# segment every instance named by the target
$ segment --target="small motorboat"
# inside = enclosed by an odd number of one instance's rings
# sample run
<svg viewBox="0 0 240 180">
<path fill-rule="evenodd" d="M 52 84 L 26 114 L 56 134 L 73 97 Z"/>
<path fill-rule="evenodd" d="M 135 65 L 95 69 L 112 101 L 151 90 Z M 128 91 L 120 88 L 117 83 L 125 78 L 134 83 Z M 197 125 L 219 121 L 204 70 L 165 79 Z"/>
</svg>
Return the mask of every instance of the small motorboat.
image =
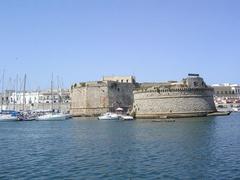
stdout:
<svg viewBox="0 0 240 180">
<path fill-rule="evenodd" d="M 121 120 L 130 121 L 130 120 L 134 120 L 135 119 L 131 116 L 127 115 L 121 115 L 119 116 Z"/>
<path fill-rule="evenodd" d="M 233 107 L 232 110 L 234 112 L 240 112 L 240 108 L 236 107 Z"/>
<path fill-rule="evenodd" d="M 116 109 L 116 112 L 120 119 L 122 120 L 129 121 L 135 119 L 133 117 L 125 113 L 124 114 L 124 109 L 119 107 L 119 108 Z"/>
<path fill-rule="evenodd" d="M 46 121 L 57 120 L 64 120 L 72 118 L 73 117 L 69 114 L 59 113 L 48 113 L 50 114 L 45 114 L 37 117 L 36 120 Z"/>
<path fill-rule="evenodd" d="M 98 120 L 120 120 L 120 119 L 119 115 L 115 113 L 108 112 L 104 114 L 103 115 L 98 117 Z"/>
</svg>

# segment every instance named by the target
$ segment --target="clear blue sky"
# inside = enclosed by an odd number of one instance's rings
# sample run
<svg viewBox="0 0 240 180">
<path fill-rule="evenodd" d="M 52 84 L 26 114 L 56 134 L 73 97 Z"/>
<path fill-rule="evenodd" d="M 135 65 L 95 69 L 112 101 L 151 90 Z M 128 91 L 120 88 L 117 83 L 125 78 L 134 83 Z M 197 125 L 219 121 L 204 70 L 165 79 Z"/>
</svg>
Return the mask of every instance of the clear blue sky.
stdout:
<svg viewBox="0 0 240 180">
<path fill-rule="evenodd" d="M 135 75 L 138 81 L 156 81 L 179 80 L 186 76 L 188 72 L 199 73 L 204 77 L 208 84 L 227 82 L 240 83 L 239 75 L 240 59 L 240 0 L 235 0 L 0 0 L 0 70 L 6 69 L 6 76 L 14 78 L 18 73 L 20 77 L 26 72 L 28 76 L 28 87 L 33 89 L 38 87 L 45 88 L 49 87 L 52 72 L 63 78 L 65 86 L 69 86 L 75 82 L 100 79 L 104 75 Z"/>
</svg>

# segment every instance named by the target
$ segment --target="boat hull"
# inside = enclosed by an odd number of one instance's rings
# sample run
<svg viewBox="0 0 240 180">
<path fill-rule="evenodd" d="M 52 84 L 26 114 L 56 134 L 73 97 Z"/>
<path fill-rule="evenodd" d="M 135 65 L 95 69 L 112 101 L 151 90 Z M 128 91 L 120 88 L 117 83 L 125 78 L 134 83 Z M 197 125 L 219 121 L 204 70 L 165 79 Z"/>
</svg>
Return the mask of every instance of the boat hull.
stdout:
<svg viewBox="0 0 240 180">
<path fill-rule="evenodd" d="M 0 115 L 0 121 L 17 121 L 18 119 L 18 117 L 9 115 Z"/>
<path fill-rule="evenodd" d="M 43 121 L 52 121 L 63 120 L 70 119 L 71 117 L 70 115 L 66 114 L 46 114 L 48 115 L 43 115 L 36 118 L 36 120 Z"/>
</svg>

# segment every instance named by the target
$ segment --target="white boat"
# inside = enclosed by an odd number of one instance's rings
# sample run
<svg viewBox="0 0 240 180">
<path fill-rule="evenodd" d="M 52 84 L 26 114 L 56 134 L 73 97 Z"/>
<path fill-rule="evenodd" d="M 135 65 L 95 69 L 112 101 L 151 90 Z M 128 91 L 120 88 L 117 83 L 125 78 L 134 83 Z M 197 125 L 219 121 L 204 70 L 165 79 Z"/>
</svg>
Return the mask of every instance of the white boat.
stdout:
<svg viewBox="0 0 240 180">
<path fill-rule="evenodd" d="M 46 113 L 42 115 L 40 115 L 35 119 L 38 120 L 47 121 L 51 121 L 56 120 L 54 121 L 60 120 L 64 120 L 72 118 L 73 117 L 69 114 L 66 114 L 62 113 L 58 110 L 60 112 L 54 112 L 53 103 L 54 103 L 53 100 L 54 102 L 53 89 L 53 75 L 52 73 L 51 88 L 51 111 L 50 113 Z"/>
<path fill-rule="evenodd" d="M 17 121 L 18 119 L 18 117 L 16 116 L 14 116 L 10 114 L 1 114 L 0 117 L 0 121 Z"/>
<path fill-rule="evenodd" d="M 70 114 L 56 113 L 57 114 L 53 113 L 48 113 L 50 114 L 45 114 L 37 117 L 36 120 L 43 120 L 47 121 L 56 120 L 64 120 L 72 118 L 72 116 Z"/>
<path fill-rule="evenodd" d="M 104 114 L 103 115 L 98 117 L 99 120 L 119 120 L 120 119 L 118 115 L 118 114 L 113 113 L 109 112 L 108 112 Z"/>
<path fill-rule="evenodd" d="M 124 114 L 124 112 L 123 108 L 120 108 L 120 107 L 116 109 L 116 112 L 121 120 L 125 120 L 126 121 L 135 119 L 131 116 L 126 114 Z"/>
<path fill-rule="evenodd" d="M 232 110 L 234 112 L 240 112 L 240 108 L 236 107 L 233 107 Z"/>
<path fill-rule="evenodd" d="M 121 115 L 119 116 L 121 120 L 126 120 L 124 121 L 133 120 L 135 119 L 131 116 L 127 115 Z"/>
</svg>

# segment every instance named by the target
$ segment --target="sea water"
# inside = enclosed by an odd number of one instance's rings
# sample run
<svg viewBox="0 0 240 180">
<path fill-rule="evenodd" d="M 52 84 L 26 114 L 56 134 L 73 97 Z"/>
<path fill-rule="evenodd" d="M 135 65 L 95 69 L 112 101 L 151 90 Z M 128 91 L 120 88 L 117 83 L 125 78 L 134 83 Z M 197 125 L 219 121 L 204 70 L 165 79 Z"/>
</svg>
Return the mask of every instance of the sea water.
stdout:
<svg viewBox="0 0 240 180">
<path fill-rule="evenodd" d="M 0 122 L 0 179 L 124 179 L 229 179 L 240 178 L 240 114 L 236 113 L 229 116 L 197 118 L 178 119 L 168 122 L 151 122 L 151 120 L 143 121 L 139 120 L 131 121 L 102 121 L 92 118 L 75 118 L 70 120 L 60 121 Z"/>
</svg>

